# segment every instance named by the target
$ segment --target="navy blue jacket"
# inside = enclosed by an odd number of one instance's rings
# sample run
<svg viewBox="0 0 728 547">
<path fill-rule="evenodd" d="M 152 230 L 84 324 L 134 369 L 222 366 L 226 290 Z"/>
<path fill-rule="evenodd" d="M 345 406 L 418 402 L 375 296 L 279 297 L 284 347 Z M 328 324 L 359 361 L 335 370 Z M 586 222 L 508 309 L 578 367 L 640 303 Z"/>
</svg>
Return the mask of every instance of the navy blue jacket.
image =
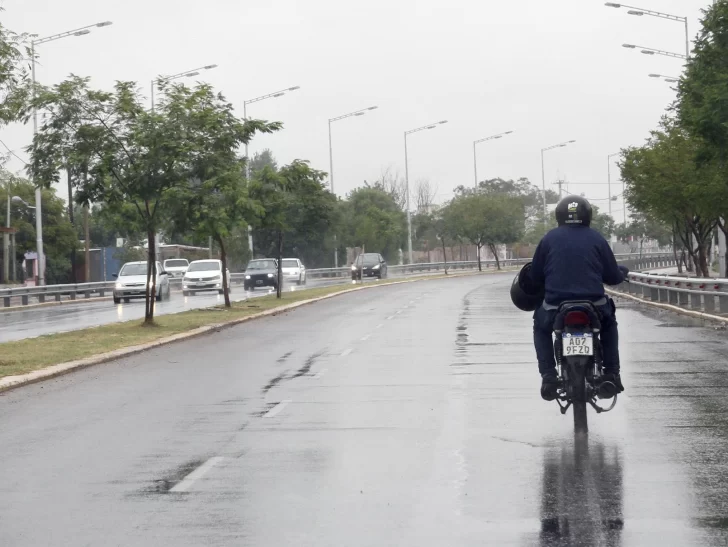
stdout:
<svg viewBox="0 0 728 547">
<path fill-rule="evenodd" d="M 548 232 L 539 243 L 532 261 L 531 278 L 535 286 L 545 286 L 545 303 L 552 305 L 557 305 L 566 300 L 584 300 L 597 301 L 605 296 L 604 285 L 618 285 L 624 281 L 624 277 L 618 266 L 616 259 L 608 243 L 600 233 L 588 227 L 576 225 L 558 227 Z"/>
</svg>

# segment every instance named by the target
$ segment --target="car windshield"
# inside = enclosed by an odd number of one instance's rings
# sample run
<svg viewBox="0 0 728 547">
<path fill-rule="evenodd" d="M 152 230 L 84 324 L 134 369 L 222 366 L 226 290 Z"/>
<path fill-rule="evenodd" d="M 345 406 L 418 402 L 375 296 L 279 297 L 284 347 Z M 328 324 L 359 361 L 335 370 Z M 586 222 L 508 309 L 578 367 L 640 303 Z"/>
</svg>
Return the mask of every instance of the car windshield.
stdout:
<svg viewBox="0 0 728 547">
<path fill-rule="evenodd" d="M 165 260 L 165 267 L 187 267 L 188 265 L 188 261 L 184 259 L 173 259 L 169 260 Z"/>
<path fill-rule="evenodd" d="M 246 270 L 266 270 L 275 269 L 276 265 L 274 260 L 257 260 L 255 261 L 251 261 L 248 265 Z M 285 260 L 283 265 L 285 266 Z"/>
<path fill-rule="evenodd" d="M 379 255 L 375 254 L 363 254 L 365 255 L 360 255 L 356 262 L 361 265 L 362 263 L 366 266 L 374 265 L 379 263 Z"/>
<path fill-rule="evenodd" d="M 127 276 L 146 275 L 147 271 L 147 263 L 128 263 L 123 266 L 118 276 Z"/>
<path fill-rule="evenodd" d="M 189 265 L 188 272 L 205 271 L 219 271 L 221 268 L 219 262 L 215 261 L 211 261 L 209 262 L 194 262 Z"/>
<path fill-rule="evenodd" d="M 285 268 L 297 268 L 298 266 L 298 261 L 294 259 L 284 259 L 282 262 L 282 267 Z"/>
</svg>

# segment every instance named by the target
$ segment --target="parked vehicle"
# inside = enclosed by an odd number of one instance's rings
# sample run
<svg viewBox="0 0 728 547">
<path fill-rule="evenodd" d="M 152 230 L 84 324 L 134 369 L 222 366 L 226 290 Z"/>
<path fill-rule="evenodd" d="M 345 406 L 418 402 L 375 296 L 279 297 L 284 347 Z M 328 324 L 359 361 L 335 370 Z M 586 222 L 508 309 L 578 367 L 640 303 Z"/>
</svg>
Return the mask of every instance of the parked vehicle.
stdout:
<svg viewBox="0 0 728 547">
<path fill-rule="evenodd" d="M 129 302 L 131 298 L 145 298 L 146 294 L 147 278 L 147 261 L 126 262 L 120 270 L 118 274 L 112 274 L 113 277 L 117 278 L 117 282 L 113 291 L 113 302 L 118 305 L 123 297 L 125 302 Z M 160 301 L 164 298 L 169 299 L 170 295 L 170 290 L 169 277 L 160 262 L 156 262 L 156 276 L 153 282 L 156 287 L 156 300 Z"/>
<path fill-rule="evenodd" d="M 377 253 L 363 253 L 357 257 L 351 267 L 352 280 L 362 279 L 362 277 L 376 277 L 382 279 L 387 277 L 387 264 L 381 254 Z"/>
<path fill-rule="evenodd" d="M 299 285 L 306 285 L 306 269 L 300 259 L 294 258 L 284 258 L 282 261 L 282 276 L 287 281 L 295 281 Z"/>
<path fill-rule="evenodd" d="M 184 275 L 183 280 L 183 296 L 189 296 L 204 291 L 216 291 L 220 294 L 224 293 L 222 274 L 222 261 L 217 259 L 206 259 L 191 262 Z M 227 288 L 230 292 L 230 272 L 226 269 Z"/>
<path fill-rule="evenodd" d="M 245 290 L 251 290 L 262 287 L 272 287 L 277 289 L 277 274 L 278 264 L 276 259 L 256 259 L 249 262 L 246 268 L 245 274 L 244 285 Z"/>
<path fill-rule="evenodd" d="M 170 278 L 182 278 L 187 269 L 189 265 L 189 261 L 186 259 L 175 258 L 165 260 L 163 264 L 165 270 Z"/>
</svg>

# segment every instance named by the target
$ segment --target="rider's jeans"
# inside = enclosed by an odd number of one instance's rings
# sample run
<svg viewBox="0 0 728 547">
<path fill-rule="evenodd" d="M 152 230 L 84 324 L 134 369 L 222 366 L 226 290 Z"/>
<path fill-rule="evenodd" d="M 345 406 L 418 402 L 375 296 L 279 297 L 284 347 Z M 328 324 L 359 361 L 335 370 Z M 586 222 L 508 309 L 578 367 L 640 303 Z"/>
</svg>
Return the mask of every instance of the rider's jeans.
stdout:
<svg viewBox="0 0 728 547">
<path fill-rule="evenodd" d="M 556 366 L 553 345 L 553 324 L 558 310 L 547 310 L 540 305 L 534 312 L 534 341 L 539 367 L 539 372 L 542 374 L 554 371 Z M 601 315 L 601 330 L 600 337 L 603 354 L 604 373 L 619 373 L 620 368 L 618 344 L 618 330 L 613 301 L 609 299 L 607 304 L 597 307 Z"/>
</svg>

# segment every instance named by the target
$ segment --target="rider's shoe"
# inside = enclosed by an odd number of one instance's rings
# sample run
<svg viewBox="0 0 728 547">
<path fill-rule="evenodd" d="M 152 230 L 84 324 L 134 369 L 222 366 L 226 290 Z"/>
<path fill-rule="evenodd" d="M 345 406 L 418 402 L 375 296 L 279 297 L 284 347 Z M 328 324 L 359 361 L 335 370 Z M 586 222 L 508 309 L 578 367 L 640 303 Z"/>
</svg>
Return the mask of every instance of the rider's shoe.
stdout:
<svg viewBox="0 0 728 547">
<path fill-rule="evenodd" d="M 542 374 L 541 397 L 547 401 L 552 401 L 556 399 L 558 395 L 557 391 L 558 389 L 558 380 L 557 376 L 555 372 L 550 372 Z"/>
<path fill-rule="evenodd" d="M 616 386 L 617 393 L 621 393 L 625 389 L 621 381 L 621 377 L 620 377 L 619 373 L 604 373 L 601 379 L 601 383 L 610 382 Z"/>
</svg>

